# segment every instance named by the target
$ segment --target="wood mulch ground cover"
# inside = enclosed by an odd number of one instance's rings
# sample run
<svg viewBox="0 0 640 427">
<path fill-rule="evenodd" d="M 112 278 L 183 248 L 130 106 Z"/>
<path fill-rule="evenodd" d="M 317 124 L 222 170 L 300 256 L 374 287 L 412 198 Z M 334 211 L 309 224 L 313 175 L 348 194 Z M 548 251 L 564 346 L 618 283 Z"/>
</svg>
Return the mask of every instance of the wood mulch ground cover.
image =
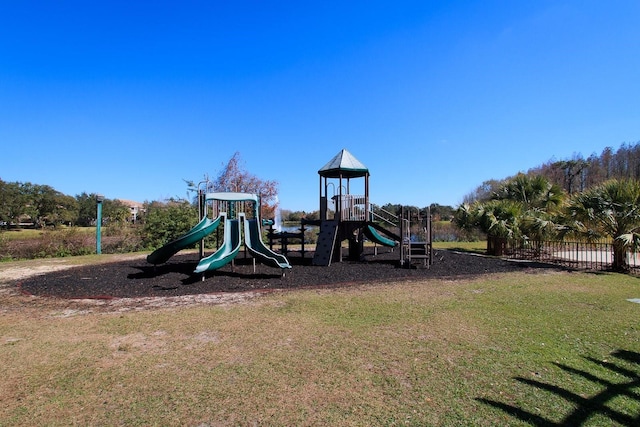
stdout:
<svg viewBox="0 0 640 427">
<path fill-rule="evenodd" d="M 509 261 L 497 258 L 444 250 L 435 250 L 434 261 L 430 268 L 419 266 L 412 268 L 400 268 L 398 251 L 379 250 L 377 255 L 373 255 L 373 248 L 367 248 L 363 260 L 358 262 L 348 261 L 334 262 L 328 267 L 312 266 L 309 253 L 304 259 L 298 253 L 290 253 L 289 259 L 293 267 L 282 278 L 280 269 L 266 266 L 256 261 L 255 273 L 251 257 L 240 254 L 233 265 L 229 264 L 218 270 L 206 272 L 204 279 L 202 275 L 192 273 L 198 261 L 198 254 L 193 252 L 174 256 L 166 264 L 155 266 L 148 264 L 144 258 L 131 259 L 112 263 L 77 267 L 26 278 L 19 281 L 18 286 L 24 294 L 71 299 L 108 299 L 112 298 L 169 297 L 227 292 L 241 292 L 304 288 L 333 287 L 402 280 L 435 279 L 456 279 L 471 278 L 487 274 L 521 271 L 535 272 L 542 268 L 557 268 L 550 265 Z"/>
</svg>

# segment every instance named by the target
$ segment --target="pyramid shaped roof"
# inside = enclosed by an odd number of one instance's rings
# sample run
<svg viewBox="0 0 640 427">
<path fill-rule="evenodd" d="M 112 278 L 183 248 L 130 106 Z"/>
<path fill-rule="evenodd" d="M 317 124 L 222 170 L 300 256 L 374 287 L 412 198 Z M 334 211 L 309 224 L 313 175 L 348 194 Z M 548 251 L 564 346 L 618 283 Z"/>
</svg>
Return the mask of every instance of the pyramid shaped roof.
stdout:
<svg viewBox="0 0 640 427">
<path fill-rule="evenodd" d="M 368 168 L 345 149 L 343 149 L 324 166 L 318 171 L 321 176 L 331 178 L 337 178 L 341 176 L 346 178 L 361 177 L 368 175 Z"/>
</svg>

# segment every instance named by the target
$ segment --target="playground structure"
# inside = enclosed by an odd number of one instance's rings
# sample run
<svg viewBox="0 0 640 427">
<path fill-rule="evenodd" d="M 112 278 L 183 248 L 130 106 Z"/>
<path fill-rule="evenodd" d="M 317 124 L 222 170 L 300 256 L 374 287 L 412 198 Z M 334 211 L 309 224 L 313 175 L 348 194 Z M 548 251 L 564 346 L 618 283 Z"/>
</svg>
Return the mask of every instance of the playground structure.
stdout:
<svg viewBox="0 0 640 427">
<path fill-rule="evenodd" d="M 302 218 L 297 232 L 287 231 L 277 231 L 274 227 L 275 221 L 271 220 L 269 221 L 267 231 L 267 236 L 269 243 L 269 247 L 272 251 L 275 242 L 279 242 L 280 252 L 285 256 L 287 256 L 289 249 L 289 243 L 297 244 L 301 247 L 299 251 L 303 259 L 305 258 L 305 254 L 310 251 L 305 250 L 306 237 L 306 233 L 309 229 L 304 227 L 308 225 L 316 225 L 317 221 L 310 221 Z"/>
<path fill-rule="evenodd" d="M 328 266 L 333 262 L 343 262 L 342 242 L 348 240 L 348 259 L 358 261 L 364 258 L 364 240 L 374 242 L 376 255 L 378 245 L 394 250 L 399 246 L 399 265 L 410 268 L 417 260 L 425 267 L 430 267 L 433 257 L 430 211 L 424 216 L 403 210 L 397 215 L 378 208 L 374 213 L 374 205 L 369 202 L 369 170 L 347 150 L 343 149 L 318 171 L 320 178 L 319 220 L 302 220 L 299 232 L 275 232 L 271 226 L 268 231 L 269 248 L 262 241 L 261 224 L 273 225 L 272 221 L 261 222 L 259 216 L 260 197 L 255 194 L 232 192 L 220 192 L 208 193 L 199 189 L 199 203 L 200 221 L 183 236 L 157 249 L 146 258 L 148 262 L 155 265 L 165 263 L 180 250 L 200 243 L 200 261 L 193 272 L 200 273 L 216 270 L 232 262 L 240 251 L 244 236 L 244 248 L 253 256 L 254 270 L 256 258 L 267 265 L 281 269 L 282 274 L 292 267 L 287 259 L 288 245 L 292 240 L 300 243 L 303 259 L 305 255 L 305 225 L 311 225 L 319 227 L 318 237 L 311 265 Z M 223 229 L 222 243 L 216 251 L 208 256 L 204 255 L 204 238 L 214 232 L 219 233 L 221 224 Z M 280 253 L 273 251 L 273 243 L 280 241 Z M 352 194 L 353 187 L 363 190 L 363 194 Z"/>
<path fill-rule="evenodd" d="M 182 236 L 157 249 L 146 258 L 148 262 L 155 265 L 165 263 L 179 251 L 200 242 L 200 260 L 194 271 L 196 273 L 203 273 L 207 271 L 216 270 L 233 261 L 240 251 L 242 239 L 244 233 L 244 246 L 253 257 L 255 270 L 255 260 L 258 259 L 265 264 L 281 269 L 283 276 L 285 269 L 290 269 L 291 265 L 285 256 L 274 252 L 264 245 L 262 241 L 261 224 L 259 216 L 259 206 L 260 200 L 258 195 L 247 193 L 227 192 L 205 193 L 200 191 L 199 202 L 201 221 L 190 230 Z M 203 239 L 215 231 L 219 231 L 221 223 L 223 227 L 223 238 L 222 243 L 216 251 L 210 255 L 205 257 Z M 208 213 L 209 209 L 215 219 L 209 218 Z"/>
<path fill-rule="evenodd" d="M 417 212 L 412 212 L 403 208 L 401 211 L 399 219 L 402 238 L 400 261 L 401 265 L 408 267 L 413 266 L 416 262 L 421 262 L 423 266 L 428 268 L 432 264 L 433 258 L 432 235 L 432 228 L 430 208 L 428 208 L 424 216 Z"/>
<path fill-rule="evenodd" d="M 432 264 L 432 243 L 431 222 L 429 212 L 424 218 L 403 210 L 398 215 L 378 209 L 374 211 L 374 205 L 369 202 L 369 169 L 344 148 L 318 171 L 320 178 L 319 221 L 302 220 L 299 233 L 269 233 L 270 248 L 274 246 L 272 241 L 280 239 L 282 249 L 286 252 L 288 243 L 292 238 L 302 242 L 302 257 L 305 253 L 304 242 L 305 225 L 315 225 L 319 227 L 318 239 L 312 261 L 313 265 L 324 266 L 343 261 L 342 244 L 343 240 L 348 240 L 348 259 L 357 261 L 363 258 L 365 240 L 375 243 L 376 255 L 378 245 L 390 248 L 400 247 L 400 265 L 409 267 L 419 260 L 426 268 Z M 353 194 L 354 186 L 364 194 Z M 329 189 L 333 190 L 333 195 L 329 195 Z"/>
</svg>

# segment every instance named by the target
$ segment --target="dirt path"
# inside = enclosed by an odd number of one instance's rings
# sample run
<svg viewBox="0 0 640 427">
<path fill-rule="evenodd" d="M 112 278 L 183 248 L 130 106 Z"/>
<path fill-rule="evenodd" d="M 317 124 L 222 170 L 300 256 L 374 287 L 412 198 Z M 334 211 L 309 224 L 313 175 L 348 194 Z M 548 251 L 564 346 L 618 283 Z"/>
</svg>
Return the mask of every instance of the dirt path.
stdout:
<svg viewBox="0 0 640 427">
<path fill-rule="evenodd" d="M 96 255 L 73 257 L 39 259 L 4 262 L 0 263 L 0 283 L 6 283 L 52 272 L 89 264 L 101 264 L 113 262 L 118 262 L 143 258 L 147 255 L 135 253 L 133 254 L 114 254 L 95 256 Z"/>
<path fill-rule="evenodd" d="M 24 317 L 28 312 L 28 316 L 57 318 L 79 316 L 95 313 L 120 313 L 153 309 L 172 308 L 199 305 L 220 305 L 245 303 L 259 296 L 260 292 L 253 292 L 206 294 L 165 297 L 118 298 L 108 299 L 69 299 L 38 296 L 22 293 L 15 283 L 21 280 L 69 269 L 87 264 L 87 259 L 71 258 L 30 260 L 0 263 L 0 315 Z M 90 260 L 96 264 L 114 263 L 143 258 L 147 255 L 133 254 L 107 256 L 99 260 L 94 259 Z"/>
<path fill-rule="evenodd" d="M 146 254 L 116 254 L 111 255 L 43 259 L 15 261 L 0 263 L 0 314 L 7 315 L 18 312 L 23 314 L 27 310 L 32 316 L 59 317 L 66 317 L 82 315 L 97 312 L 121 312 L 154 308 L 186 306 L 192 304 L 217 304 L 234 302 L 234 298 L 226 298 L 222 296 L 205 295 L 194 298 L 138 298 L 105 300 L 93 299 L 68 299 L 50 298 L 24 294 L 15 286 L 16 282 L 26 279 L 89 264 L 97 265 L 145 258 Z M 238 301 L 248 299 L 236 297 Z"/>
</svg>

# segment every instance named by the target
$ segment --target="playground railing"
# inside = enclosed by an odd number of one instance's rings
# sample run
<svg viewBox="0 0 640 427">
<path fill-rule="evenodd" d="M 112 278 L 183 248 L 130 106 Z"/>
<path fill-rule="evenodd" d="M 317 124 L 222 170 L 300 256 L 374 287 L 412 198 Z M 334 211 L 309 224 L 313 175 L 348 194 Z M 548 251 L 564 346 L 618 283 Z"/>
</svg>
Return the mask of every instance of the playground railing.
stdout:
<svg viewBox="0 0 640 427">
<path fill-rule="evenodd" d="M 382 222 L 394 227 L 398 225 L 398 220 L 399 220 L 398 216 L 374 204 L 370 204 L 369 211 L 371 216 L 370 220 L 374 221 L 375 220 Z"/>
<path fill-rule="evenodd" d="M 524 240 L 499 239 L 489 249 L 498 255 L 513 259 L 532 260 L 562 265 L 575 268 L 582 268 L 590 270 L 607 270 L 611 268 L 613 263 L 613 245 L 608 242 L 551 241 Z M 626 254 L 626 262 L 630 269 L 636 271 L 640 271 L 640 253 L 629 250 Z"/>
<path fill-rule="evenodd" d="M 340 218 L 344 221 L 362 221 L 366 220 L 366 200 L 365 196 L 345 195 L 340 198 Z"/>
</svg>

